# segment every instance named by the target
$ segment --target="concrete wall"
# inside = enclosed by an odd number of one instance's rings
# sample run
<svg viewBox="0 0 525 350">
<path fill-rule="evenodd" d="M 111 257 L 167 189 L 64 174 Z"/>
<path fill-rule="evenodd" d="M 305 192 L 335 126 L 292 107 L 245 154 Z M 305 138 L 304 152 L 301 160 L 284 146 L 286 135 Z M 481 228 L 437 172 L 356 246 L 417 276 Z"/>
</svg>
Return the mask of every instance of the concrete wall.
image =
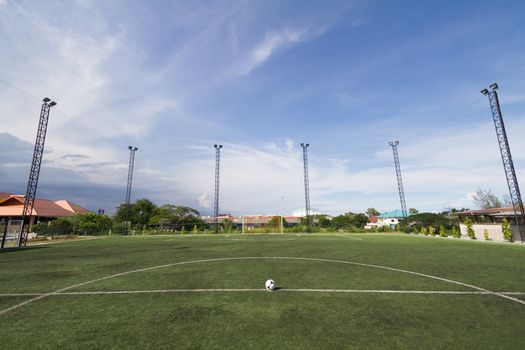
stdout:
<svg viewBox="0 0 525 350">
<path fill-rule="evenodd" d="M 495 241 L 501 241 L 501 242 L 505 241 L 504 236 L 503 238 L 502 228 L 501 224 L 484 223 L 482 224 L 473 224 L 473 227 L 475 234 L 476 239 L 480 240 L 484 240 L 484 230 L 487 229 L 489 235 L 489 239 Z M 514 241 L 520 241 L 520 237 L 516 226 L 511 224 L 510 227 L 514 234 Z M 462 236 L 467 236 L 467 231 L 465 223 L 460 223 L 460 230 Z"/>
</svg>

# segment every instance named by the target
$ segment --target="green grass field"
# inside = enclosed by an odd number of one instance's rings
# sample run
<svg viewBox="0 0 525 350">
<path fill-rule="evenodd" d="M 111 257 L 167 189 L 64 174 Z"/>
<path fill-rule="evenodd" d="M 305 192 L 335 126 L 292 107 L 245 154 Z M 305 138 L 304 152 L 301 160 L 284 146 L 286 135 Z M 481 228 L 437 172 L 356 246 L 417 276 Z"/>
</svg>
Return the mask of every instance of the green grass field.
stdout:
<svg viewBox="0 0 525 350">
<path fill-rule="evenodd" d="M 269 349 L 326 349 L 349 348 L 378 349 L 382 348 L 511 349 L 525 348 L 523 329 L 525 316 L 525 246 L 399 235 L 324 234 L 320 235 L 289 235 L 149 236 L 115 237 L 96 240 L 55 244 L 0 252 L 0 340 L 2 349 L 45 348 L 77 349 L 116 348 Z M 264 291 L 264 281 L 273 278 L 282 289 L 272 292 Z"/>
</svg>

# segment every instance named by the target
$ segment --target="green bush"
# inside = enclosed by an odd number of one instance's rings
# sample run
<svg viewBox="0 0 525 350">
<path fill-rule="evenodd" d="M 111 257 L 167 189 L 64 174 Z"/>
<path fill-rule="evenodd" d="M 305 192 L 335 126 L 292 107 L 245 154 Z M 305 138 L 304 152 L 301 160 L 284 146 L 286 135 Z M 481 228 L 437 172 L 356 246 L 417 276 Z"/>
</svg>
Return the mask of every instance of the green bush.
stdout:
<svg viewBox="0 0 525 350">
<path fill-rule="evenodd" d="M 502 222 L 502 232 L 505 240 L 512 242 L 514 241 L 514 236 L 512 231 L 510 228 L 510 224 L 507 219 L 504 218 Z"/>
<path fill-rule="evenodd" d="M 432 236 L 436 235 L 435 234 L 435 230 L 433 226 L 429 226 L 428 230 L 428 234 Z"/>
<path fill-rule="evenodd" d="M 451 233 L 452 237 L 457 238 L 461 238 L 461 233 L 456 226 L 453 226 L 452 231 Z"/>
<path fill-rule="evenodd" d="M 467 229 L 467 236 L 472 239 L 476 239 L 475 234 L 475 232 L 473 228 L 473 224 L 471 219 L 467 217 L 464 222 Z"/>
<path fill-rule="evenodd" d="M 422 227 L 421 230 L 421 234 L 428 235 L 428 231 L 426 227 Z"/>
<path fill-rule="evenodd" d="M 487 229 L 484 229 L 483 233 L 484 235 L 484 239 L 486 240 L 490 240 L 489 237 L 489 233 Z"/>
<path fill-rule="evenodd" d="M 448 235 L 447 231 L 446 230 L 445 226 L 441 225 L 443 226 L 440 226 L 439 231 L 439 235 L 442 237 L 447 237 Z"/>
</svg>

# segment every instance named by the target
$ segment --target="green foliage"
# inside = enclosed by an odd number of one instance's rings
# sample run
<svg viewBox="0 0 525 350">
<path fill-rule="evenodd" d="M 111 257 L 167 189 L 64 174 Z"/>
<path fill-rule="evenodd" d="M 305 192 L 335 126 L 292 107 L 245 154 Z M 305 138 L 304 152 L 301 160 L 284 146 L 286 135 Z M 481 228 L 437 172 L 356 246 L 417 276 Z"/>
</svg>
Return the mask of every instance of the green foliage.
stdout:
<svg viewBox="0 0 525 350">
<path fill-rule="evenodd" d="M 514 241 L 514 236 L 512 231 L 510 227 L 510 224 L 507 219 L 504 218 L 502 221 L 502 232 L 505 240 L 512 242 Z"/>
<path fill-rule="evenodd" d="M 268 232 L 280 232 L 281 218 L 280 216 L 273 216 L 267 223 L 265 226 L 268 230 Z M 284 218 L 283 220 L 283 227 L 284 225 Z"/>
<path fill-rule="evenodd" d="M 78 233 L 86 235 L 92 235 L 92 234 L 109 232 L 112 226 L 112 219 L 105 215 L 101 214 L 97 214 L 92 212 L 90 212 L 80 215 L 76 215 L 71 218 L 78 231 Z"/>
<path fill-rule="evenodd" d="M 315 214 L 317 215 L 313 215 L 312 218 L 313 224 L 321 228 L 327 228 L 331 227 L 332 221 L 327 215 L 321 214 Z"/>
<path fill-rule="evenodd" d="M 360 213 L 358 214 L 349 212 L 342 215 L 337 216 L 332 219 L 331 224 L 332 228 L 336 229 L 343 229 L 350 230 L 356 228 L 363 228 L 368 222 L 368 217 L 364 214 Z"/>
<path fill-rule="evenodd" d="M 194 225 L 194 226 L 192 230 L 193 234 L 197 234 L 199 233 L 199 229 L 197 225 Z"/>
<path fill-rule="evenodd" d="M 186 230 L 193 230 L 194 226 L 197 226 L 199 230 L 203 230 L 207 228 L 208 225 L 199 217 L 199 212 L 192 208 L 185 206 L 179 206 L 168 204 L 164 204 L 156 209 L 154 215 L 150 218 L 149 223 L 153 225 L 158 225 L 161 230 L 181 230 L 182 226 Z"/>
<path fill-rule="evenodd" d="M 432 236 L 435 235 L 435 230 L 433 226 L 429 226 L 428 230 L 428 234 Z"/>
<path fill-rule="evenodd" d="M 484 229 L 483 233 L 484 235 L 484 239 L 486 240 L 490 240 L 489 237 L 489 233 L 487 229 Z"/>
<path fill-rule="evenodd" d="M 421 234 L 428 235 L 428 231 L 426 227 L 422 227 L 421 230 Z"/>
<path fill-rule="evenodd" d="M 455 238 L 461 238 L 461 233 L 456 226 L 453 226 L 452 229 L 451 236 Z"/>
<path fill-rule="evenodd" d="M 38 231 L 39 234 L 52 235 L 65 235 L 76 234 L 89 235 L 107 233 L 112 229 L 113 224 L 113 220 L 108 216 L 91 212 L 88 212 L 84 214 L 78 214 L 73 216 L 57 218 L 56 220 L 51 221 L 47 224 L 39 224 L 34 226 Z"/>
<path fill-rule="evenodd" d="M 419 232 L 424 227 L 426 228 L 432 226 L 433 228 L 442 226 L 449 227 L 451 226 L 451 220 L 441 214 L 429 213 L 418 213 L 410 216 L 400 222 L 401 227 L 402 231 L 406 227 L 416 228 Z"/>
<path fill-rule="evenodd" d="M 475 230 L 474 232 L 472 220 L 468 217 L 467 217 L 464 222 L 465 225 L 467 230 L 467 236 L 472 239 L 476 239 L 475 234 Z"/>
<path fill-rule="evenodd" d="M 439 235 L 442 237 L 447 237 L 448 235 L 447 231 L 445 227 L 446 226 L 441 225 L 439 229 Z"/>
<path fill-rule="evenodd" d="M 151 219 L 156 213 L 157 208 L 156 205 L 147 199 L 138 199 L 135 203 L 131 204 L 122 203 L 117 209 L 117 210 L 113 217 L 114 220 L 119 223 L 128 220 L 132 226 L 142 226 L 149 223 Z"/>
<path fill-rule="evenodd" d="M 409 214 L 412 215 L 419 213 L 417 209 L 415 208 L 409 208 Z"/>
<path fill-rule="evenodd" d="M 379 216 L 380 214 L 380 212 L 374 208 L 368 208 L 365 213 L 370 217 L 371 216 Z"/>
<path fill-rule="evenodd" d="M 224 232 L 229 233 L 232 231 L 233 225 L 233 221 L 232 221 L 228 219 L 224 219 L 222 222 L 222 227 L 224 231 Z"/>
</svg>

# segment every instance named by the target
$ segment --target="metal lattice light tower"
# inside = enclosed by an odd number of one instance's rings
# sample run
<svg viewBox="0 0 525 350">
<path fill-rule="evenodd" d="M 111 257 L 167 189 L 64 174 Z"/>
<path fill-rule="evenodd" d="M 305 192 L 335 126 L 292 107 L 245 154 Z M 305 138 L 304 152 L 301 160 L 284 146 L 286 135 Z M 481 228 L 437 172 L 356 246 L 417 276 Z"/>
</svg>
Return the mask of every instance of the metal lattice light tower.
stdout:
<svg viewBox="0 0 525 350">
<path fill-rule="evenodd" d="M 216 151 L 215 177 L 215 186 L 214 209 L 214 230 L 217 235 L 218 232 L 218 227 L 219 205 L 219 186 L 220 164 L 220 149 L 224 146 L 220 145 L 214 144 L 214 147 Z"/>
<path fill-rule="evenodd" d="M 397 179 L 398 188 L 400 200 L 402 214 L 405 219 L 407 216 L 407 211 L 405 198 L 402 179 L 399 158 L 397 148 L 398 143 L 399 145 L 399 141 L 393 141 L 388 143 L 392 147 L 394 160 Z"/>
<path fill-rule="evenodd" d="M 305 216 L 307 227 L 307 232 L 310 232 L 311 221 L 310 212 L 310 198 L 309 187 L 308 164 L 308 154 L 307 149 L 310 145 L 307 143 L 302 143 L 300 144 L 303 150 L 304 177 L 305 197 Z"/>
<path fill-rule="evenodd" d="M 129 224 L 128 221 L 130 212 L 131 198 L 132 183 L 133 173 L 134 167 L 135 153 L 138 149 L 137 147 L 129 146 L 128 145 L 128 149 L 130 150 L 130 155 L 128 172 L 127 183 L 125 203 L 126 205 L 125 221 L 126 223 L 126 233 L 128 232 L 128 228 Z"/>
<path fill-rule="evenodd" d="M 524 241 L 521 224 L 525 218 L 525 213 L 513 162 L 501 110 L 497 92 L 498 85 L 495 83 L 490 85 L 491 91 L 484 89 L 480 92 L 484 95 L 488 96 L 489 101 L 501 154 L 504 169 L 508 185 L 511 203 L 514 211 L 515 222 L 519 233 L 522 244 Z"/>
<path fill-rule="evenodd" d="M 21 226 L 17 243 L 18 247 L 27 242 L 27 236 L 31 223 L 31 216 L 34 204 L 43 154 L 46 134 L 47 130 L 49 115 L 51 107 L 55 106 L 56 102 L 52 101 L 47 97 L 45 97 L 42 104 L 39 122 L 34 149 L 32 162 L 29 177 L 24 203 Z"/>
</svg>

